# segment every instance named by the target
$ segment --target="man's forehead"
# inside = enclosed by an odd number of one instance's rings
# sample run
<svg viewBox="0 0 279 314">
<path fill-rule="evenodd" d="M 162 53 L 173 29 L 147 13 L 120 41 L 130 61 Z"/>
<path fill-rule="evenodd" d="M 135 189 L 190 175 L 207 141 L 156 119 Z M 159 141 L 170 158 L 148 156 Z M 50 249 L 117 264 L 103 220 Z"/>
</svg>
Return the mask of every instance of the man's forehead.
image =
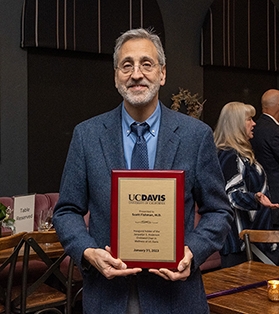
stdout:
<svg viewBox="0 0 279 314">
<path fill-rule="evenodd" d="M 123 44 L 119 51 L 119 60 L 129 57 L 130 58 L 139 58 L 146 57 L 157 58 L 157 51 L 155 46 L 150 40 L 146 39 L 130 39 Z"/>
</svg>

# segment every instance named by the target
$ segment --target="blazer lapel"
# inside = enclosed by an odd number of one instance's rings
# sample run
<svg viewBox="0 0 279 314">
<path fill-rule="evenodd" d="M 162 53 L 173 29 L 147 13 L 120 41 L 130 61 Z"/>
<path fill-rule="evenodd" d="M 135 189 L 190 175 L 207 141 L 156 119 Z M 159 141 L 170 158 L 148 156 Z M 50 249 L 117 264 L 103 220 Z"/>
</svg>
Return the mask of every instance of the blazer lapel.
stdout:
<svg viewBox="0 0 279 314">
<path fill-rule="evenodd" d="M 121 116 L 121 105 L 120 105 L 109 113 L 106 120 L 104 122 L 104 130 L 100 139 L 104 158 L 105 158 L 108 169 L 125 169 L 125 161 L 123 147 L 122 131 Z"/>
<path fill-rule="evenodd" d="M 174 161 L 180 142 L 180 138 L 175 132 L 178 127 L 178 122 L 174 116 L 169 113 L 170 109 L 166 108 L 163 104 L 161 104 L 162 112 L 159 134 L 155 164 L 155 169 L 172 169 Z"/>
<path fill-rule="evenodd" d="M 106 161 L 108 169 L 126 169 L 123 147 L 122 129 L 121 116 L 121 105 L 120 105 L 109 113 L 104 123 L 104 130 L 100 139 L 103 151 L 103 155 Z M 155 164 L 155 169 L 172 169 L 172 168 L 180 142 L 180 137 L 175 132 L 178 127 L 177 115 L 170 114 L 170 109 L 167 108 L 161 103 L 162 113 L 159 134 Z"/>
</svg>

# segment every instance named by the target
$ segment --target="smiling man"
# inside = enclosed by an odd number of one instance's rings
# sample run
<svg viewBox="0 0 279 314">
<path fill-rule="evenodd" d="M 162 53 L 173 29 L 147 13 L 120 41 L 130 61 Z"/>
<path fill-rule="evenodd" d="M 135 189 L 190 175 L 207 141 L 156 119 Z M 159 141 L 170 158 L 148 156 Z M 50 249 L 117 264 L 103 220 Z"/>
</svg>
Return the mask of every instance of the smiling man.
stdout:
<svg viewBox="0 0 279 314">
<path fill-rule="evenodd" d="M 124 100 L 124 106 L 130 116 L 131 116 L 137 121 L 141 122 L 145 120 L 155 111 L 158 101 L 158 93 L 161 85 L 165 84 L 166 71 L 165 60 L 164 56 L 161 56 L 160 60 L 155 46 L 149 39 L 131 39 L 123 44 L 119 52 L 117 59 L 115 54 L 115 85 Z"/>
<path fill-rule="evenodd" d="M 224 188 L 224 183 L 216 152 L 211 129 L 201 121 L 166 108 L 159 100 L 159 88 L 165 84 L 166 76 L 165 54 L 159 37 L 150 31 L 142 29 L 134 29 L 126 32 L 117 39 L 114 53 L 115 85 L 124 101 L 113 110 L 85 121 L 76 126 L 70 146 L 61 182 L 60 197 L 54 212 L 54 226 L 67 253 L 72 256 L 82 272 L 84 281 L 83 292 L 83 303 L 84 313 L 149 314 L 193 313 L 201 314 L 209 312 L 199 267 L 213 252 L 221 248 L 229 230 L 233 217 Z M 120 259 L 115 259 L 110 253 L 111 170 L 116 169 L 135 169 L 138 165 L 134 160 L 134 147 L 137 143 L 136 127 L 142 128 L 141 144 L 146 156 L 139 169 L 185 170 L 185 192 L 184 217 L 185 221 L 184 256 L 175 270 L 130 268 Z M 198 227 L 194 228 L 195 204 L 199 205 L 200 220 Z M 83 217 L 89 209 L 90 214 L 89 227 L 87 231 Z"/>
</svg>

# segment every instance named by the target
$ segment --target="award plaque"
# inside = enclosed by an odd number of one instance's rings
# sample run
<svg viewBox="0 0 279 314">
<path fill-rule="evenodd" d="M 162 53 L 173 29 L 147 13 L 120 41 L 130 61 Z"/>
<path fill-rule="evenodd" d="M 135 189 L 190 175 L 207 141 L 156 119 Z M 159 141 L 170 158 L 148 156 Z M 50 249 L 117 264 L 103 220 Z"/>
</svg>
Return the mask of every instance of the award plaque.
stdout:
<svg viewBox="0 0 279 314">
<path fill-rule="evenodd" d="M 111 217 L 111 250 L 112 254 L 115 258 L 119 258 L 126 263 L 128 267 L 153 268 L 163 268 L 176 269 L 179 262 L 184 256 L 184 171 L 176 170 L 112 170 Z"/>
</svg>

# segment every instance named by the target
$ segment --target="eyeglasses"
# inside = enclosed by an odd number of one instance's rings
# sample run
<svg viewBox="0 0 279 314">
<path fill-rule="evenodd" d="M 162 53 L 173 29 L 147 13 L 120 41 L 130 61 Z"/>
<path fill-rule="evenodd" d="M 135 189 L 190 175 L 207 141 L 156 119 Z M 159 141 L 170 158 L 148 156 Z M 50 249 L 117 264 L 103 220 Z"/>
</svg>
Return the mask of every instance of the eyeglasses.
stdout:
<svg viewBox="0 0 279 314">
<path fill-rule="evenodd" d="M 155 66 L 160 65 L 158 64 L 147 63 L 149 62 L 137 65 L 133 65 L 129 63 L 127 63 L 123 65 L 117 67 L 117 69 L 122 70 L 120 71 L 124 74 L 130 74 L 134 71 L 135 67 L 139 67 L 138 68 L 142 73 L 143 74 L 147 74 L 152 72 Z"/>
</svg>

